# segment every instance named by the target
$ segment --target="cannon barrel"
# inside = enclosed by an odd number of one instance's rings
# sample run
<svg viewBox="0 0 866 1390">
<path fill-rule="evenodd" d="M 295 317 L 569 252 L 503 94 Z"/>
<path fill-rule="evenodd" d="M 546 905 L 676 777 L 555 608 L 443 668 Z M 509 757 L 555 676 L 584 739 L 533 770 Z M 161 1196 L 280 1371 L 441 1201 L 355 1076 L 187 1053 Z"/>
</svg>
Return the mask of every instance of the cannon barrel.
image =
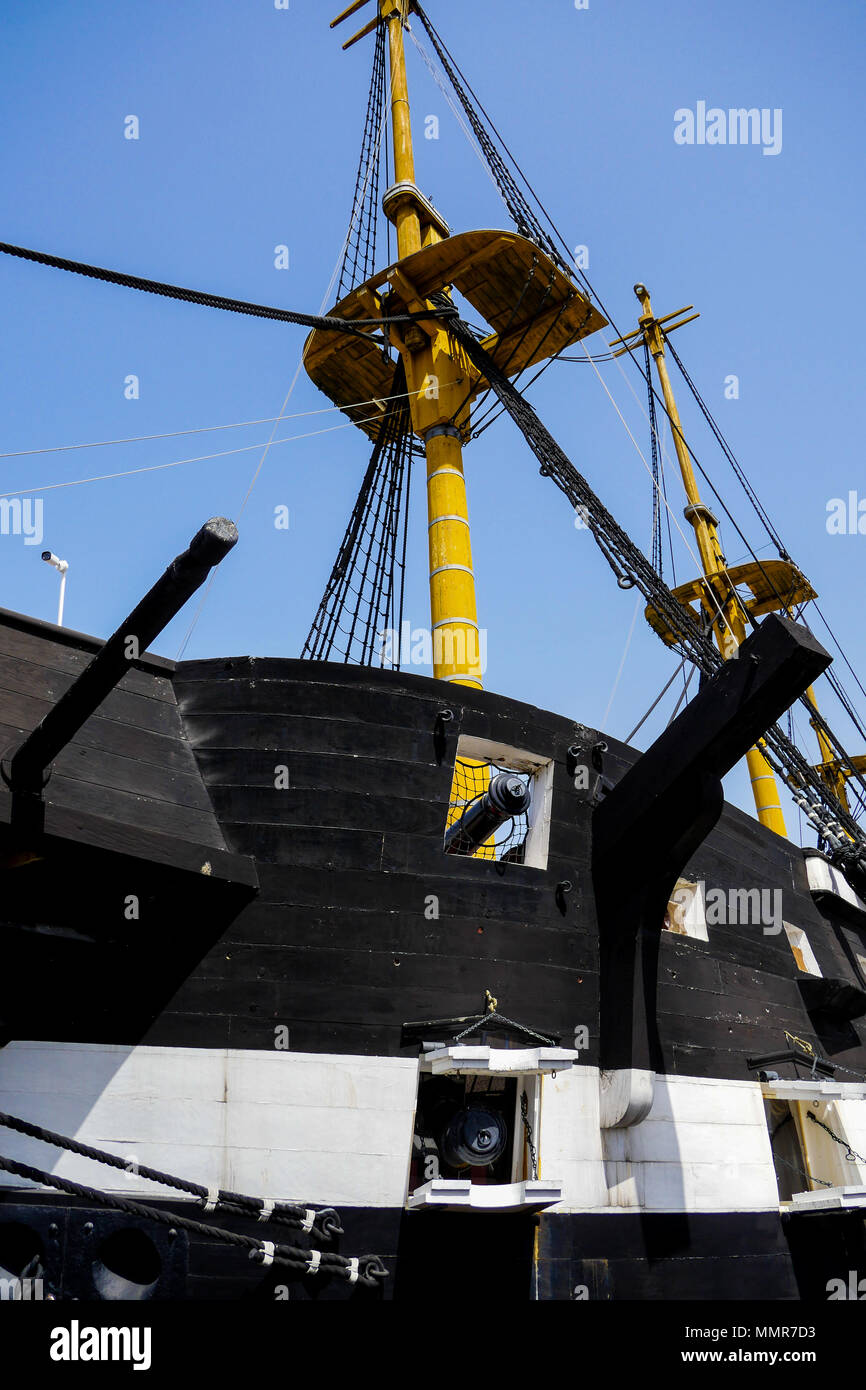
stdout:
<svg viewBox="0 0 866 1390">
<path fill-rule="evenodd" d="M 2 775 L 14 792 L 38 793 L 46 783 L 46 769 L 122 678 L 134 660 L 143 653 L 236 543 L 239 535 L 233 522 L 224 517 L 212 518 L 196 533 L 187 550 L 178 556 L 43 719 L 16 750 Z"/>
<path fill-rule="evenodd" d="M 528 810 L 531 799 L 530 789 L 514 773 L 502 772 L 491 779 L 488 789 L 465 810 L 462 816 L 449 827 L 445 835 L 445 853 L 469 853 L 478 848 L 507 820 Z"/>
</svg>

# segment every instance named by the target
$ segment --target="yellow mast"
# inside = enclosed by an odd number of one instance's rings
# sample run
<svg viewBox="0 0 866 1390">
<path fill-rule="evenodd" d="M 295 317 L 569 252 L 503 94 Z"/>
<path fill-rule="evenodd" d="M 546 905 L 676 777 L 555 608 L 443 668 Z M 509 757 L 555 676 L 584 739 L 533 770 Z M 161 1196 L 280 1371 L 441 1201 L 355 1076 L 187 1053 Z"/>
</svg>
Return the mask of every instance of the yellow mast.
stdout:
<svg viewBox="0 0 866 1390">
<path fill-rule="evenodd" d="M 688 501 L 684 514 L 694 530 L 705 583 L 701 594 L 702 606 L 709 620 L 720 651 L 727 658 L 735 655 L 746 634 L 742 603 L 730 578 L 718 534 L 718 522 L 709 507 L 702 501 L 688 449 L 685 443 L 673 389 L 665 360 L 664 345 L 665 334 L 681 326 L 686 320 L 662 326 L 678 315 L 670 315 L 659 321 L 653 314 L 649 292 L 643 284 L 634 287 L 642 309 L 637 332 L 626 337 L 647 344 L 654 360 L 672 430 L 677 457 Z M 760 747 L 753 747 L 746 756 L 758 818 L 762 824 L 785 837 L 787 833 L 774 774 Z"/>
<path fill-rule="evenodd" d="M 429 577 L 434 677 L 478 688 L 482 687 L 481 654 L 462 448 L 471 435 L 470 408 L 483 381 L 435 308 L 454 288 L 492 327 L 482 344 L 512 377 L 605 326 L 606 320 L 540 246 L 518 233 L 487 229 L 453 235 L 447 223 L 416 185 L 403 34 L 415 0 L 375 0 L 376 16 L 342 47 L 347 48 L 382 27 L 386 30 L 390 72 L 390 110 L 394 155 L 394 182 L 382 199 L 383 212 L 396 227 L 398 260 L 351 291 L 332 311 L 340 317 L 390 318 L 389 341 L 399 351 L 405 371 L 413 431 L 425 444 L 427 471 Z M 377 347 L 324 330 L 314 330 L 305 350 L 305 366 L 313 381 L 375 440 L 378 429 L 353 402 L 379 401 L 389 394 L 392 366 Z M 331 27 L 365 7 L 371 0 L 354 0 Z"/>
<path fill-rule="evenodd" d="M 482 689 L 477 612 L 461 435 L 453 419 L 466 404 L 468 372 L 442 325 L 432 320 L 404 333 L 399 345 L 406 372 L 414 431 L 425 443 L 427 472 L 429 575 L 434 677 Z M 399 262 L 444 238 L 448 231 L 416 186 L 403 31 L 409 15 L 410 0 L 378 0 L 381 19 L 387 24 L 391 82 L 391 117 L 394 157 L 394 185 L 384 197 L 384 211 L 396 228 Z M 428 305 L 397 268 L 391 279 L 415 312 L 422 312 Z"/>
<path fill-rule="evenodd" d="M 481 383 L 478 374 L 440 319 L 430 317 L 432 293 L 456 287 L 495 329 L 483 344 L 512 376 L 605 326 L 605 320 L 537 245 L 516 234 L 486 231 L 452 236 L 447 223 L 416 186 L 403 35 L 415 0 L 375 0 L 376 16 L 342 46 L 346 50 L 384 24 L 388 40 L 395 181 L 382 200 L 383 212 L 396 227 L 398 261 L 357 288 L 332 311 L 348 318 L 410 313 L 415 319 L 408 327 L 390 325 L 390 337 L 405 367 L 413 430 L 424 441 L 427 461 L 429 572 L 434 677 L 481 689 L 480 645 L 462 447 L 470 435 L 469 408 Z M 656 319 L 645 286 L 634 286 L 642 309 L 638 329 L 616 341 L 624 352 L 645 341 L 652 354 L 673 428 L 674 442 L 688 502 L 685 512 L 695 534 L 703 576 L 673 590 L 680 602 L 709 623 L 724 657 L 735 656 L 750 621 L 769 611 L 791 612 L 817 596 L 799 570 L 787 558 L 728 567 L 720 545 L 717 520 L 702 500 L 684 439 L 664 353 L 665 336 L 691 319 L 670 323 L 686 310 Z M 311 379 L 375 440 L 378 429 L 349 402 L 388 395 L 388 362 L 332 333 L 316 330 L 305 347 L 305 364 Z M 775 779 L 759 744 L 747 756 L 757 814 L 764 825 L 785 836 L 786 830 Z M 837 759 L 816 718 L 812 718 L 822 759 L 817 769 L 843 805 L 847 805 L 845 785 L 853 770 Z M 661 614 L 649 606 L 646 619 L 669 645 L 678 641 Z M 371 1 L 352 0 L 331 25 L 332 29 Z M 525 300 L 524 317 L 515 323 L 514 284 L 527 277 L 517 307 Z M 865 757 L 852 759 L 856 771 L 866 771 Z M 814 691 L 807 692 L 817 712 Z"/>
</svg>

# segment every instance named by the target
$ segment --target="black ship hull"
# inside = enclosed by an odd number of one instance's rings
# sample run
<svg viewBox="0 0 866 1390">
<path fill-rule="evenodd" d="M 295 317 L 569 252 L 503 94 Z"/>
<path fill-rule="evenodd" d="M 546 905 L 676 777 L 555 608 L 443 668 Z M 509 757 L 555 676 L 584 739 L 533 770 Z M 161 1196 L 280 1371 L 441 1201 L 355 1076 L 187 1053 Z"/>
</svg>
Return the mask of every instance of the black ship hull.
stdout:
<svg viewBox="0 0 866 1390">
<path fill-rule="evenodd" d="M 378 1252 L 390 1273 L 379 1295 L 333 1278 L 257 1268 L 241 1251 L 181 1232 L 157 1245 L 156 1277 L 120 1281 L 124 1298 L 388 1298 L 420 1302 L 452 1290 L 480 1299 L 826 1299 L 828 1283 L 866 1265 L 859 1196 L 866 1172 L 850 1154 L 866 1142 L 866 1034 L 849 998 L 862 989 L 866 912 L 827 867 L 728 805 L 682 875 L 697 893 L 699 927 L 661 931 L 653 1011 L 658 1046 L 647 1102 L 633 1119 L 607 1114 L 599 1043 L 600 953 L 592 852 L 594 792 L 573 775 L 575 741 L 599 738 L 570 720 L 496 695 L 394 672 L 286 660 L 241 658 L 178 664 L 143 658 L 59 758 L 46 791 L 40 853 L 23 863 L 11 795 L 0 797 L 6 859 L 2 933 L 0 1108 L 132 1160 L 120 1178 L 68 1153 L 51 1171 L 156 1205 L 168 1195 L 136 1174 L 136 1163 L 240 1192 L 339 1207 L 345 1230 L 338 1249 Z M 547 780 L 532 862 L 499 863 L 442 851 L 457 753 L 534 762 Z M 515 1105 L 508 1173 L 481 1184 L 419 1165 L 419 1089 L 436 1069 L 528 1101 L 531 1128 L 524 1134 Z M 47 1279 L 62 1297 L 96 1297 L 94 1243 L 137 1222 L 2 1176 L 0 1237 L 14 1225 L 35 1231 Z M 96 644 L 80 636 L 6 613 L 0 625 L 3 742 L 13 747 L 72 680 Z M 554 1047 L 476 1032 L 473 1055 L 429 1061 L 493 997 L 499 1013 Z M 792 1107 L 802 1145 L 787 1184 L 771 1145 L 772 1104 Z M 612 787 L 640 755 L 608 739 L 600 777 Z M 714 920 L 710 905 L 757 889 L 752 920 Z M 3 1154 L 48 1167 L 44 1145 L 4 1131 Z M 844 1144 L 802 1122 L 810 1105 Z M 196 1202 L 169 1203 L 167 1210 L 196 1215 Z M 815 1071 L 816 1055 L 847 1071 Z M 815 1186 L 795 1175 L 802 1160 Z"/>
</svg>

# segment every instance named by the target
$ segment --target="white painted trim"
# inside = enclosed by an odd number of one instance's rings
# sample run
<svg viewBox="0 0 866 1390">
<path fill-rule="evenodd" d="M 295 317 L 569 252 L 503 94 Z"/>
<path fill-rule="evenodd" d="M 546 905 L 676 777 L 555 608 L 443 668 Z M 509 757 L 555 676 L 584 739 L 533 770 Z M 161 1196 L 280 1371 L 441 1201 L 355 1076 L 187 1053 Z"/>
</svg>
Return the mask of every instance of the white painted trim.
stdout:
<svg viewBox="0 0 866 1390">
<path fill-rule="evenodd" d="M 457 571 L 466 573 L 474 576 L 474 572 L 471 567 L 459 564 L 446 564 L 438 567 L 431 571 L 430 570 L 429 579 L 440 573 L 448 571 Z"/>
<path fill-rule="evenodd" d="M 505 1211 L 540 1210 L 560 1202 L 562 1197 L 562 1188 L 560 1184 L 548 1181 L 525 1181 L 508 1184 L 480 1185 L 464 1179 L 440 1179 L 433 1180 L 415 1190 L 408 1200 L 409 1210 L 438 1209 L 464 1210 L 468 1209 Z"/>
<path fill-rule="evenodd" d="M 762 1094 L 769 1099 L 803 1101 L 825 1101 L 837 1099 L 866 1100 L 866 1083 L 851 1083 L 807 1078 L 800 1080 L 781 1080 L 761 1083 Z"/>
<path fill-rule="evenodd" d="M 803 929 L 784 921 L 783 926 L 796 963 L 800 972 L 813 977 L 823 978 L 822 972 L 807 935 Z M 796 951 L 799 951 L 805 966 L 805 970 L 801 967 L 796 955 Z"/>
<path fill-rule="evenodd" d="M 655 1072 L 638 1069 L 622 1069 L 599 1073 L 600 1124 L 603 1129 L 625 1128 L 643 1121 L 651 1111 L 654 1094 Z"/>
<path fill-rule="evenodd" d="M 435 631 L 440 627 L 459 624 L 473 628 L 478 632 L 478 623 L 474 620 L 463 617 L 450 617 L 442 620 L 432 625 L 431 631 Z"/>
<path fill-rule="evenodd" d="M 427 482 L 440 475 L 451 475 L 459 478 L 465 483 L 465 474 L 459 470 L 452 467 L 444 466 L 435 470 L 427 475 Z"/>
<path fill-rule="evenodd" d="M 791 1201 L 780 1203 L 780 1210 L 794 1212 L 810 1210 L 841 1209 L 860 1209 L 866 1211 L 866 1186 L 844 1186 L 794 1194 Z"/>
<path fill-rule="evenodd" d="M 851 887 L 841 870 L 832 865 L 818 854 L 807 854 L 805 860 L 808 883 L 811 893 L 828 893 L 840 898 L 866 915 L 866 905 Z"/>
<path fill-rule="evenodd" d="M 0 1053 L 0 1109 L 126 1159 L 200 1184 L 305 1205 L 402 1208 L 408 1180 L 418 1072 L 418 1059 L 273 1051 L 11 1042 Z M 122 1196 L 169 1197 L 172 1190 L 139 1177 L 135 1168 L 120 1172 L 5 1129 L 0 1134 L 0 1149 L 7 1157 Z M 32 1186 L 18 1176 L 0 1173 L 0 1189 Z"/>
<path fill-rule="evenodd" d="M 524 867 L 547 869 L 550 827 L 552 815 L 553 774 L 554 764 L 552 759 L 507 745 L 469 735 L 460 734 L 455 760 L 468 759 L 490 760 L 495 764 L 518 772 L 529 773 L 533 779 L 531 804 L 527 816 L 527 835 L 523 863 Z"/>
<path fill-rule="evenodd" d="M 445 1047 L 426 1053 L 421 1060 L 421 1070 L 438 1075 L 544 1075 L 561 1071 L 571 1067 L 579 1060 L 579 1051 L 545 1046 L 524 1049 L 496 1048 L 485 1045 L 469 1044 Z"/>
</svg>

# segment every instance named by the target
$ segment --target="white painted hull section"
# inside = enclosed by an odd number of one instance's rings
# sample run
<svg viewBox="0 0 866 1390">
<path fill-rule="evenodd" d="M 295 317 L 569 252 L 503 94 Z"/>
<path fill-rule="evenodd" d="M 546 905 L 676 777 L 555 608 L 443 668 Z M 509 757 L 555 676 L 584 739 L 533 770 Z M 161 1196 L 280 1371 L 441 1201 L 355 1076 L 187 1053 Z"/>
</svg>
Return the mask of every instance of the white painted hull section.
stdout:
<svg viewBox="0 0 866 1390">
<path fill-rule="evenodd" d="M 0 1109 L 123 1157 L 131 1168 L 124 1173 L 0 1129 L 0 1153 L 92 1187 L 136 1197 L 171 1197 L 171 1190 L 140 1179 L 134 1169 L 139 1163 L 209 1186 L 265 1197 L 347 1207 L 403 1208 L 406 1203 L 419 1064 L 416 1059 L 299 1053 L 15 1042 L 0 1051 Z M 777 1212 L 779 1199 L 761 1088 L 757 1082 L 657 1076 L 650 1114 L 640 1122 L 617 1130 L 601 1128 L 599 1074 L 594 1067 L 577 1066 L 543 1078 L 538 1146 L 541 1178 L 563 1190 L 554 1212 Z M 815 1172 L 844 1187 L 866 1186 L 866 1166 L 845 1159 L 845 1151 L 816 1129 Z M 832 1102 L 831 1126 L 861 1153 L 866 1152 L 866 1100 L 842 1098 Z M 0 1173 L 0 1186 L 22 1188 L 23 1179 Z"/>
<path fill-rule="evenodd" d="M 16 1042 L 0 1051 L 0 1109 L 133 1161 L 201 1184 L 253 1195 L 330 1205 L 400 1207 L 406 1198 L 418 1068 L 415 1060 L 218 1049 L 214 1050 Z M 82 1183 L 131 1196 L 171 1196 L 171 1190 L 72 1154 L 2 1129 L 0 1153 Z M 22 1186 L 22 1179 L 0 1173 L 0 1184 Z"/>
</svg>

